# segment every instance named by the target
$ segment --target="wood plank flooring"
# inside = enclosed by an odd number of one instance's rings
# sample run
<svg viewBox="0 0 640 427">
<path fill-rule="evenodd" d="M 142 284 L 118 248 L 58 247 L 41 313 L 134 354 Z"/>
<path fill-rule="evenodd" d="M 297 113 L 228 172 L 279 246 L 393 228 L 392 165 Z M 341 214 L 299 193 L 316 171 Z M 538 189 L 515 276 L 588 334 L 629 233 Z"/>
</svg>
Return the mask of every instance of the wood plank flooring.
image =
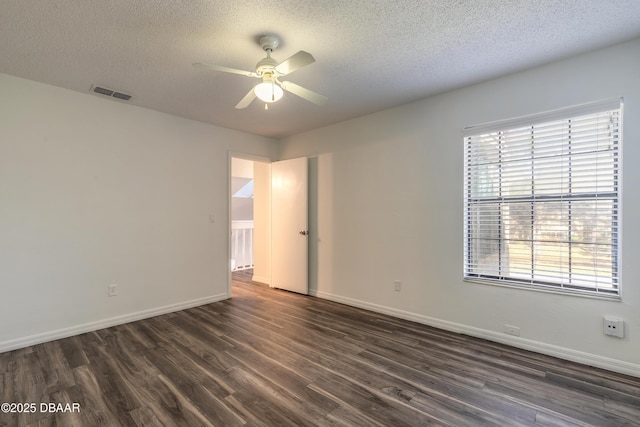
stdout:
<svg viewBox="0 0 640 427">
<path fill-rule="evenodd" d="M 35 413 L 0 413 L 0 426 L 430 426 L 605 426 L 640 425 L 640 379 L 616 374 L 318 299 L 276 290 L 252 282 L 247 272 L 234 274 L 233 299 L 162 316 L 0 354 L 0 402 L 37 403 Z M 81 412 L 41 412 L 40 403 L 79 403 Z"/>
</svg>

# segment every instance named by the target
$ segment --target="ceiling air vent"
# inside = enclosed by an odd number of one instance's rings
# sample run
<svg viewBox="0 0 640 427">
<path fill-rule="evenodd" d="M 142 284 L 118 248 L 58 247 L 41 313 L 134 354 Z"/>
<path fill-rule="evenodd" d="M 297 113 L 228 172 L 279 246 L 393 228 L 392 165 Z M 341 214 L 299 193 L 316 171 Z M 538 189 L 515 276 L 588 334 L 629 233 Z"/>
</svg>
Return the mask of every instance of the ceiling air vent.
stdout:
<svg viewBox="0 0 640 427">
<path fill-rule="evenodd" d="M 102 87 L 100 86 L 93 86 L 92 91 L 99 94 L 115 98 L 127 101 L 131 99 L 132 95 Z"/>
<path fill-rule="evenodd" d="M 111 95 L 115 98 L 116 98 L 129 101 L 128 100 L 131 98 L 131 95 L 126 94 L 119 92 L 115 92 Z"/>
</svg>

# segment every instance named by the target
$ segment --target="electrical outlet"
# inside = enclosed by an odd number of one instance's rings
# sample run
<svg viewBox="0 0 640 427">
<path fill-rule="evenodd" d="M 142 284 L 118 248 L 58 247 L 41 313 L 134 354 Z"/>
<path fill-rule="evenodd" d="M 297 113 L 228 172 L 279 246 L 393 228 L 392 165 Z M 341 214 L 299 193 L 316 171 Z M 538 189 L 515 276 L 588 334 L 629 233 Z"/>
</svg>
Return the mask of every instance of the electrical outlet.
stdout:
<svg viewBox="0 0 640 427">
<path fill-rule="evenodd" d="M 395 280 L 394 283 L 394 290 L 399 292 L 400 290 L 401 292 L 401 281 L 397 280 Z"/>
<path fill-rule="evenodd" d="M 624 323 L 623 319 L 615 317 L 609 316 L 605 316 L 603 319 L 604 334 L 607 335 L 622 338 L 624 337 Z"/>
<path fill-rule="evenodd" d="M 520 328 L 516 326 L 505 324 L 504 325 L 504 332 L 507 334 L 515 336 L 520 336 Z"/>
<path fill-rule="evenodd" d="M 110 297 L 117 296 L 117 284 L 112 284 L 108 285 L 108 296 Z"/>
</svg>

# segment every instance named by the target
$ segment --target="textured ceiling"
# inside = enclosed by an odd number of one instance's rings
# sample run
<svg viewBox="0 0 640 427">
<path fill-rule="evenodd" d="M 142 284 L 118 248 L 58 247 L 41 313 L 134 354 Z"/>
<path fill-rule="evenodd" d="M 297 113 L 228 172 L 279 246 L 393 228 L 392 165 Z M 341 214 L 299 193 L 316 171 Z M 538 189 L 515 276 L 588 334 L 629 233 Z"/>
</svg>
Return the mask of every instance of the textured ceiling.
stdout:
<svg viewBox="0 0 640 427">
<path fill-rule="evenodd" d="M 247 132 L 278 138 L 423 98 L 427 96 L 616 43 L 640 36 L 640 0 L 327 0 L 323 1 L 277 0 L 0 0 L 0 72 L 87 93 L 94 84 L 133 94 L 131 104 Z M 207 62 L 252 71 L 264 54 L 255 39 L 266 32 L 282 37 L 282 44 L 272 55 L 282 61 L 299 50 L 311 52 L 318 61 L 299 70 L 286 79 L 329 97 L 329 102 L 320 108 L 289 93 L 267 111 L 258 101 L 243 111 L 233 108 L 258 79 L 192 68 L 193 62 Z"/>
</svg>

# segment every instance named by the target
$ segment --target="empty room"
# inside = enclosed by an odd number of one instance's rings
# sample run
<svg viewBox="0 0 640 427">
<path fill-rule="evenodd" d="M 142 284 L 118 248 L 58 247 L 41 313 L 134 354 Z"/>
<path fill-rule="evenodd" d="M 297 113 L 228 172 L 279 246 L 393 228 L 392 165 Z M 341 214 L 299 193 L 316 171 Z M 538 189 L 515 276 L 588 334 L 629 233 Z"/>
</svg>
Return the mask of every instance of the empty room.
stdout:
<svg viewBox="0 0 640 427">
<path fill-rule="evenodd" d="M 0 12 L 0 426 L 640 426 L 640 261 L 640 167 L 640 4 L 637 0 L 531 1 L 246 1 L 2 0 Z"/>
</svg>

